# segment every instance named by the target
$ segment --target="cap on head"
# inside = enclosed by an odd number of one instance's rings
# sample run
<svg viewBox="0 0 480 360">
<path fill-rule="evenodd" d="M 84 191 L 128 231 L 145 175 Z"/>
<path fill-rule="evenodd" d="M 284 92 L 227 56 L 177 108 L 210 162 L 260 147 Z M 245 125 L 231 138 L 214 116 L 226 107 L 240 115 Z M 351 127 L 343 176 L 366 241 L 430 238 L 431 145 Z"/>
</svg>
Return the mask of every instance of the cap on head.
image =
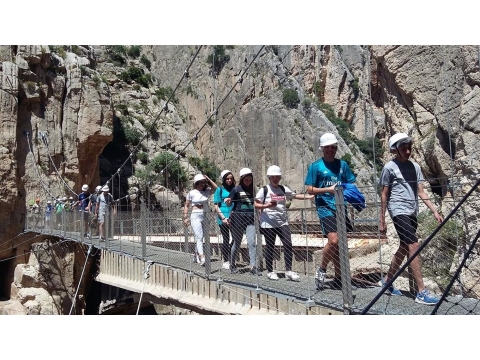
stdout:
<svg viewBox="0 0 480 360">
<path fill-rule="evenodd" d="M 229 170 L 224 170 L 221 172 L 221 176 L 220 176 L 222 180 L 223 180 L 225 176 L 229 173 L 231 173 L 231 171 Z"/>
<path fill-rule="evenodd" d="M 331 133 L 324 133 L 320 138 L 320 150 L 325 146 L 336 144 L 338 143 L 338 141 L 335 135 Z"/>
<path fill-rule="evenodd" d="M 109 191 L 109 187 L 106 185 L 104 186 L 103 186 L 101 190 L 104 192 L 108 192 Z"/>
<path fill-rule="evenodd" d="M 267 170 L 267 176 L 282 176 L 282 172 L 280 167 L 276 165 L 271 165 Z"/>
<path fill-rule="evenodd" d="M 252 170 L 248 168 L 242 168 L 239 173 L 240 177 L 241 180 L 244 176 L 249 175 L 253 175 Z"/>
<path fill-rule="evenodd" d="M 51 201 L 49 200 L 48 199 L 47 204 L 51 204 Z"/>
<path fill-rule="evenodd" d="M 198 174 L 194 176 L 193 183 L 195 184 L 200 181 L 205 180 L 206 180 L 205 176 L 202 174 Z"/>
<path fill-rule="evenodd" d="M 69 200 L 73 200 L 73 196 L 72 198 L 70 195 Z"/>
<path fill-rule="evenodd" d="M 87 184 L 84 184 L 82 187 L 82 191 L 88 191 L 89 187 Z"/>
<path fill-rule="evenodd" d="M 65 201 L 67 200 L 67 197 L 63 196 L 65 197 L 61 197 L 63 198 L 60 200 Z"/>
<path fill-rule="evenodd" d="M 95 189 L 96 192 L 100 192 L 102 188 L 102 186 L 98 185 Z"/>
<path fill-rule="evenodd" d="M 403 143 L 411 143 L 412 141 L 410 137 L 405 133 L 397 133 L 390 138 L 388 143 L 389 145 L 389 149 L 392 150 L 396 150 L 400 144 L 401 145 Z"/>
</svg>

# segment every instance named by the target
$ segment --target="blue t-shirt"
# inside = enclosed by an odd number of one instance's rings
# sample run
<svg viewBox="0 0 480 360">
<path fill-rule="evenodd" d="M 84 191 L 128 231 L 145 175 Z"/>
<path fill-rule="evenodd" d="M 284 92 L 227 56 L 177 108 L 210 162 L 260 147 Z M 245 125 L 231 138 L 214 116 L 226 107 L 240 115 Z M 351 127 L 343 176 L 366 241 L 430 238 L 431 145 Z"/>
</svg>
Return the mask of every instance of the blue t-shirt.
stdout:
<svg viewBox="0 0 480 360">
<path fill-rule="evenodd" d="M 80 211 L 86 211 L 86 209 L 89 203 L 89 199 L 90 195 L 87 191 L 87 193 L 81 192 L 78 197 L 80 202 Z"/>
<path fill-rule="evenodd" d="M 230 217 L 230 213 L 233 207 L 233 202 L 231 206 L 227 206 L 223 199 L 227 198 L 229 196 L 230 192 L 226 190 L 223 186 L 217 188 L 214 194 L 214 198 L 213 199 L 214 203 L 218 205 L 221 212 L 225 218 L 229 218 Z M 220 226 L 222 223 L 222 219 L 221 221 L 220 216 L 217 216 L 217 222 Z"/>
<path fill-rule="evenodd" d="M 312 163 L 309 166 L 305 181 L 305 186 L 312 186 L 318 188 L 325 188 L 330 187 L 333 185 L 339 185 L 342 183 L 353 183 L 356 179 L 348 165 L 345 161 L 337 159 L 331 162 L 327 162 L 322 158 Z M 334 211 L 336 211 L 335 200 L 334 194 L 328 193 L 315 195 L 315 199 L 318 217 L 323 218 L 329 216 L 334 216 Z"/>
</svg>

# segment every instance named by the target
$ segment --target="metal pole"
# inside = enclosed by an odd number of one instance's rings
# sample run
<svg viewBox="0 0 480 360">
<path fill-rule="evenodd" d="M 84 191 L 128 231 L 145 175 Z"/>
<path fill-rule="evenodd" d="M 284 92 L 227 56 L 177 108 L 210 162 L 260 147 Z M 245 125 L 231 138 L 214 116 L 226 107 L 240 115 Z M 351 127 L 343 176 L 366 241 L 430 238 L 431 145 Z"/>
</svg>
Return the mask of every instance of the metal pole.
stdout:
<svg viewBox="0 0 480 360">
<path fill-rule="evenodd" d="M 346 227 L 346 207 L 345 205 L 342 186 L 336 186 L 334 191 L 335 195 L 336 214 L 338 241 L 338 245 L 340 264 L 342 287 L 344 314 L 347 315 L 351 314 L 352 305 L 353 301 L 351 285 L 351 279 L 349 259 L 348 246 Z"/>
<path fill-rule="evenodd" d="M 207 277 L 210 276 L 211 272 L 211 252 L 210 231 L 210 224 L 209 226 L 210 217 L 212 213 L 209 211 L 204 213 L 205 217 L 204 218 L 204 231 L 205 247 L 204 251 L 205 261 L 204 267 L 205 265 L 205 272 Z"/>
<path fill-rule="evenodd" d="M 145 260 L 146 258 L 146 234 L 147 220 L 146 207 L 145 203 L 141 203 L 140 208 L 140 233 L 141 237 L 142 255 L 142 259 Z"/>
</svg>

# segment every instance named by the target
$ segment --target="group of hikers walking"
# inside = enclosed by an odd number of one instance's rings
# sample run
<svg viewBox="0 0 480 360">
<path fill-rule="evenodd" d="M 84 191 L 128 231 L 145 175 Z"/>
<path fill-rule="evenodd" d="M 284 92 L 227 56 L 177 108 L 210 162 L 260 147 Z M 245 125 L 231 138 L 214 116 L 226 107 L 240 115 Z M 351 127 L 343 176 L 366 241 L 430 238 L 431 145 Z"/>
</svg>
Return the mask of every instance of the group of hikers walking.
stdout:
<svg viewBox="0 0 480 360">
<path fill-rule="evenodd" d="M 194 176 L 193 189 L 188 193 L 184 208 L 184 224 L 192 226 L 195 242 L 195 260 L 203 266 L 205 262 L 205 255 L 203 249 L 204 234 L 208 228 L 207 214 L 209 197 L 213 194 L 214 207 L 223 241 L 221 247 L 223 262 L 222 268 L 228 270 L 233 274 L 239 273 L 237 262 L 238 253 L 244 234 L 247 241 L 249 260 L 248 272 L 256 276 L 262 276 L 262 271 L 257 264 L 257 245 L 254 219 L 255 208 L 260 212 L 259 221 L 260 232 L 265 240 L 264 256 L 268 280 L 279 280 L 278 274 L 272 266 L 277 235 L 283 246 L 285 265 L 285 278 L 294 281 L 300 281 L 300 275 L 292 270 L 292 243 L 286 208 L 287 201 L 294 199 L 308 200 L 315 199 L 315 206 L 323 234 L 327 237 L 327 243 L 323 249 L 320 265 L 315 272 L 315 285 L 318 290 L 322 290 L 325 284 L 328 264 L 333 263 L 334 277 L 329 284 L 335 288 L 342 288 L 341 280 L 337 226 L 337 210 L 335 202 L 335 188 L 340 185 L 352 191 L 351 198 L 358 199 L 364 197 L 353 184 L 357 179 L 345 160 L 336 159 L 338 140 L 334 134 L 326 133 L 320 137 L 320 146 L 323 156 L 309 165 L 304 183 L 307 194 L 297 194 L 286 186 L 280 184 L 282 177 L 282 169 L 275 164 L 266 169 L 269 183 L 255 193 L 253 183 L 253 174 L 251 168 L 240 168 L 238 186 L 232 171 L 224 169 L 221 173 L 221 187 L 203 173 Z M 385 213 L 387 209 L 397 232 L 400 242 L 399 247 L 394 254 L 387 275 L 379 281 L 379 286 L 385 286 L 398 270 L 406 257 L 411 257 L 419 247 L 416 231 L 417 227 L 418 197 L 422 200 L 438 222 L 442 222 L 443 218 L 437 211 L 426 195 L 422 184 L 425 180 L 418 164 L 410 159 L 412 147 L 412 140 L 407 134 L 399 133 L 392 136 L 389 141 L 389 150 L 395 157 L 385 165 L 380 176 L 381 194 L 381 204 L 379 224 L 379 232 L 386 233 Z M 428 291 L 423 281 L 419 256 L 410 263 L 417 290 L 415 302 L 427 305 L 435 305 L 440 300 Z M 403 296 L 402 292 L 391 284 L 386 291 L 392 296 Z M 353 227 L 346 213 L 346 232 L 352 231 Z M 351 202 L 359 211 L 358 203 Z"/>
<path fill-rule="evenodd" d="M 89 188 L 88 184 L 84 184 L 81 189 L 82 190 L 76 201 L 71 197 L 57 197 L 54 201 L 48 200 L 44 209 L 44 223 L 42 224 L 41 215 L 40 198 L 37 198 L 31 208 L 34 219 L 33 226 L 39 228 L 43 226 L 46 229 L 62 228 L 64 226 L 74 228 L 73 220 L 74 218 L 74 211 L 80 211 L 79 221 L 83 224 L 83 236 L 87 238 L 94 236 L 99 236 L 100 241 L 105 241 L 104 228 L 105 218 L 109 209 L 113 209 L 115 215 L 117 210 L 117 205 L 109 191 L 108 185 L 96 187 L 93 193 L 89 193 Z M 95 230 L 96 234 L 92 234 Z"/>
</svg>

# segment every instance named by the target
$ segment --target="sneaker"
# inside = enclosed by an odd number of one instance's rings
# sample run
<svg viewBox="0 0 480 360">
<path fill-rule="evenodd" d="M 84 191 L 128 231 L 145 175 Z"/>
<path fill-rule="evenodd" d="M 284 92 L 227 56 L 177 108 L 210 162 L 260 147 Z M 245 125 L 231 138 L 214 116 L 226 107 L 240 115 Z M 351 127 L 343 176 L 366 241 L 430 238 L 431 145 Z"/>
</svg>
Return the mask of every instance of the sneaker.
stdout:
<svg viewBox="0 0 480 360">
<path fill-rule="evenodd" d="M 439 299 L 437 297 L 430 295 L 428 290 L 425 288 L 422 292 L 418 292 L 416 297 L 415 302 L 422 304 L 429 305 L 434 305 L 438 303 L 439 301 Z"/>
<path fill-rule="evenodd" d="M 86 233 L 85 232 L 83 236 L 88 238 L 88 234 Z"/>
<path fill-rule="evenodd" d="M 391 295 L 396 296 L 401 296 L 403 295 L 402 292 L 394 287 L 393 284 L 389 286 L 387 290 Z M 385 286 L 385 282 L 384 279 L 381 279 L 378 284 L 379 286 L 383 287 Z"/>
<path fill-rule="evenodd" d="M 230 273 L 233 274 L 237 274 L 239 273 L 239 269 L 237 268 L 238 267 L 232 266 L 230 268 Z"/>
<path fill-rule="evenodd" d="M 228 269 L 226 270 L 230 269 L 230 263 L 227 261 L 223 263 L 222 268 L 223 269 Z"/>
<path fill-rule="evenodd" d="M 200 263 L 200 259 L 198 254 L 195 254 L 193 260 L 194 263 Z"/>
<path fill-rule="evenodd" d="M 320 268 L 318 268 L 315 274 L 315 281 L 316 289 L 319 290 L 323 289 L 324 284 L 326 275 L 326 272 L 324 271 Z"/>
<path fill-rule="evenodd" d="M 285 277 L 290 280 L 293 281 L 299 281 L 300 279 L 300 275 L 299 277 L 298 273 L 292 271 L 288 271 L 285 273 Z"/>
<path fill-rule="evenodd" d="M 91 234 L 87 234 L 87 239 L 91 239 Z"/>
<path fill-rule="evenodd" d="M 106 239 L 102 236 L 100 236 L 100 241 L 104 242 L 105 240 Z"/>
<path fill-rule="evenodd" d="M 254 266 L 250 269 L 250 273 L 257 276 L 262 276 L 261 272 L 258 270 L 256 266 Z"/>
<path fill-rule="evenodd" d="M 203 257 L 200 259 L 200 265 L 203 266 L 204 266 L 205 262 L 205 256 L 201 256 Z"/>
<path fill-rule="evenodd" d="M 267 273 L 267 278 L 271 280 L 277 280 L 279 279 L 276 273 L 272 271 L 272 272 Z"/>
</svg>

